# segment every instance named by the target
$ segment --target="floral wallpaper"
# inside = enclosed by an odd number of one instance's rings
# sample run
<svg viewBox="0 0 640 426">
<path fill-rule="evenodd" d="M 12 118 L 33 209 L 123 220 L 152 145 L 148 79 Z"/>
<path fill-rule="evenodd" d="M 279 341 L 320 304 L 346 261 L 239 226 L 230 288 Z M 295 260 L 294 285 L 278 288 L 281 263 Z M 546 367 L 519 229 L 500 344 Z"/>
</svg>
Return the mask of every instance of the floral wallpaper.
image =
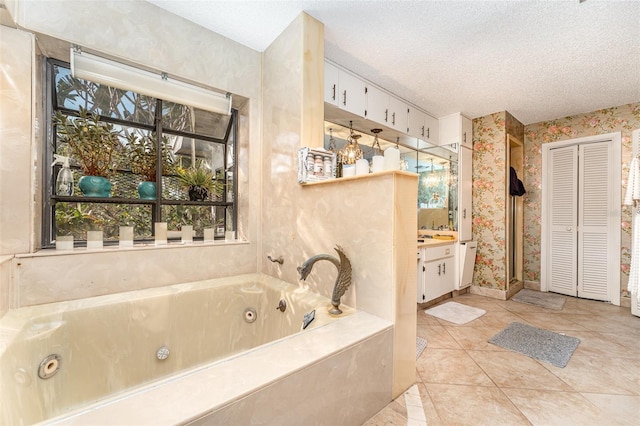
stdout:
<svg viewBox="0 0 640 426">
<path fill-rule="evenodd" d="M 524 141 L 524 175 L 519 177 L 523 180 L 527 192 L 524 196 L 524 255 L 523 276 L 526 281 L 540 282 L 540 273 L 542 144 L 551 142 L 620 131 L 622 137 L 621 198 L 624 194 L 632 154 L 631 131 L 640 128 L 640 103 L 630 104 L 523 126 L 518 120 L 505 111 L 478 118 L 473 121 L 474 132 L 473 179 L 473 234 L 478 243 L 476 263 L 474 274 L 474 285 L 506 291 L 505 189 L 506 181 L 506 135 L 509 133 Z M 621 295 L 628 298 L 627 285 L 630 266 L 631 214 L 629 206 L 621 206 Z"/>
<path fill-rule="evenodd" d="M 509 113 L 504 111 L 475 119 L 473 123 L 474 131 L 473 176 L 473 235 L 478 244 L 474 277 L 474 285 L 502 290 L 506 290 L 506 176 L 506 139 L 508 132 L 521 140 L 523 139 L 524 126 Z"/>
<path fill-rule="evenodd" d="M 615 132 L 621 132 L 622 140 L 621 154 L 622 168 L 621 200 L 623 198 L 632 154 L 631 137 L 632 130 L 640 128 L 640 102 L 624 105 L 533 124 L 525 126 L 524 145 L 525 149 L 524 168 L 524 182 L 527 192 L 524 202 L 524 280 L 540 282 L 541 194 L 542 144 L 575 138 Z M 631 212 L 628 206 L 622 206 L 621 217 L 621 280 L 620 287 L 622 297 L 628 297 L 627 290 L 628 277 L 630 266 Z"/>
</svg>

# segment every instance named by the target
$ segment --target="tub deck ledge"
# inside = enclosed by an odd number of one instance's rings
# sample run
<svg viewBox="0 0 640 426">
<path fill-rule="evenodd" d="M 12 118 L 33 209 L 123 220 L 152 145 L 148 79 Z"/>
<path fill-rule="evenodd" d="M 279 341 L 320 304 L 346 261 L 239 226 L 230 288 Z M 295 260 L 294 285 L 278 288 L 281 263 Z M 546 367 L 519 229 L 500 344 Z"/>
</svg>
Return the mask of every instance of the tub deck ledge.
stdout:
<svg viewBox="0 0 640 426">
<path fill-rule="evenodd" d="M 276 382 L 319 361 L 392 328 L 392 323 L 365 312 L 358 311 L 353 314 L 332 323 L 297 334 L 289 338 L 259 347 L 246 354 L 196 368 L 181 375 L 170 377 L 118 395 L 88 407 L 46 421 L 40 424 L 86 425 L 115 424 L 184 424 L 198 419 L 269 384 Z"/>
</svg>

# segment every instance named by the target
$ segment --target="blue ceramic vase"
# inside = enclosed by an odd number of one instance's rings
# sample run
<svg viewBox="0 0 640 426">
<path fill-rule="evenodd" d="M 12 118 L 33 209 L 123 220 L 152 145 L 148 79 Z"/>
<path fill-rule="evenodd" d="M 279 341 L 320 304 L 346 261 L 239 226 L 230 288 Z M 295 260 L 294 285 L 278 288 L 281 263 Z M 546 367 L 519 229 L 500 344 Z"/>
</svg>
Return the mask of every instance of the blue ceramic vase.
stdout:
<svg viewBox="0 0 640 426">
<path fill-rule="evenodd" d="M 96 176 L 82 176 L 78 182 L 78 185 L 84 195 L 88 197 L 111 197 L 111 192 L 112 184 L 107 178 Z"/>
<path fill-rule="evenodd" d="M 138 188 L 139 198 L 146 200 L 156 200 L 156 182 L 145 181 L 139 183 Z"/>
</svg>

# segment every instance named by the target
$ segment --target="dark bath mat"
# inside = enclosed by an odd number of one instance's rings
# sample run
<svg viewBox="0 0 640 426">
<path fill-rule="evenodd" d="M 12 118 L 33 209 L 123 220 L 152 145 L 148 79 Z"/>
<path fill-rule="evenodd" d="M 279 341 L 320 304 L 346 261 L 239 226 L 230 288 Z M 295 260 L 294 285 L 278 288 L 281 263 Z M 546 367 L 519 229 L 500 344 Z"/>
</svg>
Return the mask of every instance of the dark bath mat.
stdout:
<svg viewBox="0 0 640 426">
<path fill-rule="evenodd" d="M 532 358 L 547 362 L 557 367 L 564 368 L 568 362 L 580 342 L 578 338 L 564 335 L 524 324 L 516 322 L 512 322 L 503 330 L 487 341 L 496 345 L 522 354 Z"/>
<path fill-rule="evenodd" d="M 522 289 L 510 299 L 512 301 L 534 305 L 553 310 L 562 310 L 567 298 L 563 296 L 546 292 L 542 292 L 529 289 Z"/>
</svg>

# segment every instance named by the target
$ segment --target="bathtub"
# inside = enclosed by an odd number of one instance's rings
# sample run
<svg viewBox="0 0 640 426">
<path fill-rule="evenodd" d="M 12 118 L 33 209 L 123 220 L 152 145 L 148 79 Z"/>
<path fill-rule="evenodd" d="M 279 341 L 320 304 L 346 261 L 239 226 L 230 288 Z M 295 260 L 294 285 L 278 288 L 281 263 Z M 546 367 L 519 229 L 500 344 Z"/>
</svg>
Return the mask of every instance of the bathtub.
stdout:
<svg viewBox="0 0 640 426">
<path fill-rule="evenodd" d="M 343 305 L 344 313 L 336 318 L 327 314 L 329 299 L 262 274 L 250 274 L 227 278 L 203 281 L 11 310 L 1 319 L 0 340 L 0 420 L 1 424 L 151 424 L 220 423 L 296 424 L 304 414 L 311 423 L 320 424 L 311 407 L 303 410 L 276 408 L 284 395 L 291 400 L 313 398 L 317 389 L 341 387 L 363 407 L 347 413 L 340 409 L 344 398 L 334 400 L 339 419 L 365 420 L 390 400 L 391 378 L 391 323 Z M 355 356 L 363 360 L 355 367 L 347 358 L 336 368 L 337 358 Z M 294 388 L 301 380 L 315 386 L 306 391 Z M 316 317 L 302 330 L 304 317 L 313 311 Z M 372 381 L 370 368 L 383 377 Z M 344 386 L 344 377 L 350 377 L 354 386 Z M 253 407 L 248 414 L 247 403 Z"/>
</svg>

